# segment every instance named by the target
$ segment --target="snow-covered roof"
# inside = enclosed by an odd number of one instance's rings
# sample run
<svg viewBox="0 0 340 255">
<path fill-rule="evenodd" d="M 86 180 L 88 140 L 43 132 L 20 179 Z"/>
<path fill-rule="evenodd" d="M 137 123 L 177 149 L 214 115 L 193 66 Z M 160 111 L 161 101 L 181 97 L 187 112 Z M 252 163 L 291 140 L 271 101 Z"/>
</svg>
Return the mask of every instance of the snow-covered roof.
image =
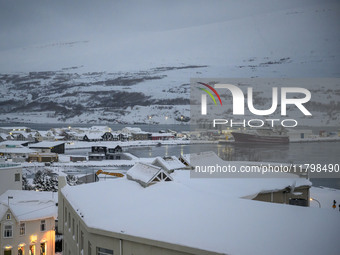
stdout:
<svg viewBox="0 0 340 255">
<path fill-rule="evenodd" d="M 50 148 L 66 143 L 64 142 L 58 142 L 60 141 L 52 142 L 45 141 L 37 143 L 33 144 L 30 144 L 29 147 L 32 148 Z"/>
<path fill-rule="evenodd" d="M 126 127 L 122 129 L 122 132 L 137 133 L 142 132 L 141 128 L 133 127 Z"/>
<path fill-rule="evenodd" d="M 93 133 L 88 133 L 83 136 L 85 137 L 85 135 L 86 135 L 89 140 L 100 139 L 102 139 L 103 133 L 101 132 L 97 132 Z"/>
<path fill-rule="evenodd" d="M 23 146 L 19 146 L 21 147 L 9 148 L 1 148 L 0 146 L 0 152 L 3 153 L 20 154 L 27 154 L 37 152 L 33 150 Z"/>
<path fill-rule="evenodd" d="M 127 178 L 138 182 L 143 186 L 145 187 L 150 183 L 160 174 L 162 175 L 162 174 L 166 175 L 164 178 L 169 177 L 171 181 L 171 177 L 166 174 L 162 168 L 149 164 L 140 162 L 135 164 L 132 168 L 127 171 Z M 163 179 L 163 177 L 160 178 Z"/>
<path fill-rule="evenodd" d="M 5 130 L 10 130 L 8 131 L 17 130 L 22 130 L 31 129 L 27 127 L 0 127 L 0 129 Z"/>
<path fill-rule="evenodd" d="M 170 156 L 172 157 L 163 157 L 165 158 L 160 157 L 156 157 L 156 158 L 152 163 L 152 164 L 163 168 L 168 171 L 174 171 L 172 170 L 183 169 L 187 167 L 175 156 Z"/>
<path fill-rule="evenodd" d="M 32 133 L 24 131 L 13 131 L 12 133 L 13 137 L 15 135 L 19 135 L 20 134 L 26 138 L 27 138 L 31 135 L 35 133 Z"/>
<path fill-rule="evenodd" d="M 89 130 L 95 130 L 105 132 L 110 132 L 111 130 L 111 128 L 107 126 L 93 126 L 89 128 L 91 129 Z"/>
<path fill-rule="evenodd" d="M 11 140 L 9 141 L 5 141 L 0 143 L 0 147 L 8 145 L 18 146 L 22 146 L 20 145 L 27 143 L 27 141 L 15 141 Z"/>
<path fill-rule="evenodd" d="M 49 131 L 37 131 L 42 137 L 53 136 L 54 136 L 53 132 Z"/>
<path fill-rule="evenodd" d="M 0 137 L 4 140 L 7 140 L 8 135 L 4 133 L 0 133 Z"/>
<path fill-rule="evenodd" d="M 174 171 L 172 182 L 160 182 L 147 188 L 143 188 L 137 183 L 124 178 L 120 178 L 115 180 L 63 188 L 62 192 L 75 210 L 79 210 L 83 216 L 83 220 L 88 227 L 133 236 L 191 247 L 226 254 L 336 254 L 340 248 L 338 242 L 333 243 L 339 235 L 340 227 L 339 212 L 328 210 L 271 203 L 266 203 L 240 198 L 263 190 L 283 188 L 293 183 L 296 179 L 196 179 L 190 178 L 190 171 Z M 97 194 L 115 194 L 114 203 L 110 203 L 108 198 Z"/>
<path fill-rule="evenodd" d="M 14 198 L 9 200 L 9 207 L 17 221 L 26 221 L 35 220 L 53 217 L 56 219 L 57 217 L 57 208 L 56 204 L 58 200 L 58 196 L 56 193 L 48 192 L 25 191 L 23 190 L 9 190 L 0 196 L 0 202 L 2 206 L 2 210 L 0 207 L 0 218 L 4 217 L 4 208 L 8 208 L 8 195 Z"/>
<path fill-rule="evenodd" d="M 0 170 L 4 169 L 5 170 L 9 168 L 18 167 L 21 165 L 19 164 L 12 164 L 4 163 L 6 164 L 0 163 Z"/>
<path fill-rule="evenodd" d="M 154 137 L 172 137 L 175 135 L 171 133 L 152 133 L 150 134 Z"/>
</svg>

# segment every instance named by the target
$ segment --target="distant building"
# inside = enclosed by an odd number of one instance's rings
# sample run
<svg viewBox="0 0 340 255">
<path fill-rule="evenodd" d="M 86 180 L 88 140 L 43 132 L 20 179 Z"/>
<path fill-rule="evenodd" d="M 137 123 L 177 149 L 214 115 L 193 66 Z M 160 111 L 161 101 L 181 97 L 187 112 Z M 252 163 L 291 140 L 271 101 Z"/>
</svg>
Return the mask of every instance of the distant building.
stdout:
<svg viewBox="0 0 340 255">
<path fill-rule="evenodd" d="M 174 139 L 175 135 L 174 137 L 174 134 L 170 133 L 151 133 L 151 140 L 165 140 Z"/>
<path fill-rule="evenodd" d="M 31 129 L 27 127 L 21 126 L 23 127 L 0 127 L 0 132 L 3 133 L 8 133 L 18 131 L 31 132 Z"/>
<path fill-rule="evenodd" d="M 65 143 L 56 141 L 57 142 L 50 142 L 44 141 L 42 142 L 28 145 L 30 146 L 28 147 L 39 151 L 45 153 L 53 153 L 64 154 L 65 152 Z"/>
<path fill-rule="evenodd" d="M 30 162 L 57 162 L 59 161 L 58 154 L 56 153 L 42 153 L 36 152 L 28 155 L 28 157 L 27 161 Z"/>
<path fill-rule="evenodd" d="M 103 141 L 103 133 L 87 133 L 89 134 L 85 134 L 83 137 L 83 141 L 93 142 L 102 141 Z"/>
<path fill-rule="evenodd" d="M 118 145 L 114 148 L 108 148 L 105 146 L 93 146 L 91 147 L 91 151 L 92 152 L 88 153 L 89 160 L 97 161 L 106 160 L 104 159 L 111 160 L 120 160 L 124 159 L 127 160 L 131 160 L 133 156 L 134 155 L 132 155 L 128 153 L 124 153 L 122 147 Z"/>
<path fill-rule="evenodd" d="M 150 133 L 141 131 L 141 132 L 132 133 L 132 140 L 151 140 L 151 135 Z"/>
<path fill-rule="evenodd" d="M 6 164 L 0 163 L 0 195 L 7 191 L 8 190 L 21 190 L 22 188 L 22 169 L 21 165 L 17 164 Z"/>
<path fill-rule="evenodd" d="M 0 157 L 1 157 L 12 160 L 14 162 L 23 162 L 27 161 L 29 154 L 34 153 L 35 151 L 26 147 L 22 146 L 23 142 L 19 141 L 6 141 L 1 143 L 0 144 Z"/>
<path fill-rule="evenodd" d="M 0 240 L 0 248 L 1 254 L 8 255 L 16 254 L 21 255 L 55 255 L 55 221 L 57 218 L 57 196 L 52 194 L 52 192 L 19 191 L 17 190 L 9 190 L 0 196 L 0 227 L 1 231 Z"/>
<path fill-rule="evenodd" d="M 86 156 L 70 156 L 70 161 L 73 162 L 77 162 L 86 161 L 87 160 Z"/>
</svg>

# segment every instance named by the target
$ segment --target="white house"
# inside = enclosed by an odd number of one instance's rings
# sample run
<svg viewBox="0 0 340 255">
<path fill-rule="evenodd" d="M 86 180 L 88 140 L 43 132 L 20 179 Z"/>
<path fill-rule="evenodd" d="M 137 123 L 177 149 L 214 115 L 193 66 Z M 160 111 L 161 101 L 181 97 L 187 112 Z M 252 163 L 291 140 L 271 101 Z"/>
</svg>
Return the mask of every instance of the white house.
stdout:
<svg viewBox="0 0 340 255">
<path fill-rule="evenodd" d="M 251 200 L 255 195 L 265 191 L 275 192 L 295 183 L 296 187 L 309 186 L 310 182 L 306 179 L 293 177 L 273 179 L 269 178 L 252 179 L 218 178 L 190 178 L 190 171 L 177 170 L 171 174 L 172 181 L 160 181 L 145 188 L 135 181 L 125 178 L 74 186 L 60 186 L 59 201 L 59 215 L 58 228 L 63 234 L 63 254 L 99 255 L 103 254 L 126 255 L 136 254 L 143 255 L 157 254 L 176 255 L 190 255 L 245 254 L 263 255 L 276 254 L 337 254 L 340 248 L 340 243 L 336 242 L 340 227 L 339 213 L 335 211 L 273 203 L 267 203 Z M 139 166 L 132 175 L 138 181 L 145 177 L 144 182 L 160 170 L 159 168 L 146 167 L 147 172 Z"/>
<path fill-rule="evenodd" d="M 7 141 L 0 143 L 0 157 L 3 157 L 7 159 L 10 159 L 15 162 L 23 162 L 27 160 L 29 154 L 34 153 L 35 151 L 26 147 L 21 145 L 24 142 L 20 141 Z"/>
<path fill-rule="evenodd" d="M 55 221 L 57 217 L 57 195 L 50 192 L 20 191 L 16 190 L 9 190 L 0 196 L 0 227 L 1 231 L 0 238 L 0 253 L 6 255 L 51 255 L 55 254 Z"/>
<path fill-rule="evenodd" d="M 22 188 L 22 169 L 21 165 L 17 164 L 8 164 L 0 163 L 0 195 L 7 191 L 8 190 L 21 190 Z"/>
</svg>

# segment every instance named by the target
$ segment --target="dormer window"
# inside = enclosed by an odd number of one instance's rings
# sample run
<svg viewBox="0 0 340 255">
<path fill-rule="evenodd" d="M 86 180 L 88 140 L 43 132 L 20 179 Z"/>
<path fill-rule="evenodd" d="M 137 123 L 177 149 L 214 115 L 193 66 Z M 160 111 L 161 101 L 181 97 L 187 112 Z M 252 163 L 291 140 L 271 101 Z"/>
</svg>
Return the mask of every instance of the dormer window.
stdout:
<svg viewBox="0 0 340 255">
<path fill-rule="evenodd" d="M 11 215 L 12 214 L 8 213 L 6 215 L 6 220 L 11 220 Z"/>
<path fill-rule="evenodd" d="M 41 220 L 40 227 L 40 231 L 43 232 L 46 230 L 46 224 L 45 220 Z"/>
</svg>

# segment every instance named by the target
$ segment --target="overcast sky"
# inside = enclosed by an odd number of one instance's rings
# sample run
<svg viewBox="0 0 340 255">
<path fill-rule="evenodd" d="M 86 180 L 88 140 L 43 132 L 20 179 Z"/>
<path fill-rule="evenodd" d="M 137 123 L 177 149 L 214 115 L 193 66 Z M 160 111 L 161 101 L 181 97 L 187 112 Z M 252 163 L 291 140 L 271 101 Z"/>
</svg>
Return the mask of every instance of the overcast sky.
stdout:
<svg viewBox="0 0 340 255">
<path fill-rule="evenodd" d="M 189 63 L 225 66 L 229 66 L 253 57 L 294 58 L 294 63 L 310 64 L 319 63 L 317 69 L 331 70 L 330 73 L 336 73 L 340 40 L 339 26 L 340 12 L 340 0 L 174 0 L 83 0 L 79 1 L 67 0 L 0 0 L 0 72 L 55 69 L 67 66 L 86 66 L 90 69 L 90 63 L 95 70 L 129 68 L 141 69 L 147 66 Z M 76 47 L 70 47 L 77 41 Z"/>
<path fill-rule="evenodd" d="M 306 5 L 311 5 L 319 1 L 314 0 L 282 1 L 277 5 L 278 0 L 246 1 L 245 0 L 231 1 L 217 0 L 213 1 L 191 0 L 174 0 L 164 1 L 152 0 L 118 1 L 100 0 L 94 1 L 84 0 L 80 1 L 60 0 L 55 1 L 41 0 L 0 0 L 0 50 L 4 50 L 56 41 L 79 40 L 86 40 L 101 35 L 114 35 L 118 37 L 123 34 L 139 31 L 160 31 L 193 26 L 238 18 L 242 16 L 252 15 L 253 12 L 265 12 L 279 8 L 289 8 Z M 229 8 L 232 4 L 233 9 Z"/>
</svg>

